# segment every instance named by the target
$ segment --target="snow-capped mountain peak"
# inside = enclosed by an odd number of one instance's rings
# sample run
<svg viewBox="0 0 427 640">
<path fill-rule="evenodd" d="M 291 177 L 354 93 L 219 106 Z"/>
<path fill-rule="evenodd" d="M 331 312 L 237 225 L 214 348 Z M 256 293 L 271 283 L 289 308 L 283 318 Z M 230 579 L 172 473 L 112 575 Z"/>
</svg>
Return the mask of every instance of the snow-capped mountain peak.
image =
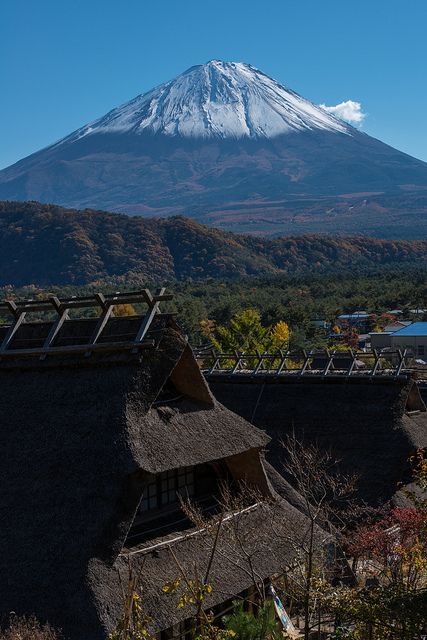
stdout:
<svg viewBox="0 0 427 640">
<path fill-rule="evenodd" d="M 351 127 L 277 82 L 249 64 L 213 60 L 205 64 L 192 67 L 171 81 L 167 82 L 113 110 L 103 117 L 80 129 L 67 139 L 77 139 L 96 133 L 128 133 L 139 134 L 145 131 L 173 136 L 200 138 L 269 138 L 297 131 L 320 129 L 335 132 L 351 134 Z"/>
</svg>

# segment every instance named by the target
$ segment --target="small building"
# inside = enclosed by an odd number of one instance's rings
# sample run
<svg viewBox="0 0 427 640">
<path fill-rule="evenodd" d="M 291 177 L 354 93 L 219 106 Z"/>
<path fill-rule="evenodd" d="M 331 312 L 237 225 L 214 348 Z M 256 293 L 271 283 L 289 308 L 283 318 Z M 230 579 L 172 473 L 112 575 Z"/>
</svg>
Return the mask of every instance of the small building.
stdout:
<svg viewBox="0 0 427 640">
<path fill-rule="evenodd" d="M 371 349 L 379 350 L 391 347 L 391 339 L 392 331 L 382 331 L 378 332 L 371 332 L 370 337 Z"/>
<path fill-rule="evenodd" d="M 422 316 L 427 313 L 427 309 L 417 307 L 417 308 L 409 310 L 409 314 L 415 316 L 419 317 Z"/>
<path fill-rule="evenodd" d="M 390 334 L 390 346 L 395 349 L 407 350 L 412 356 L 423 358 L 427 355 L 427 322 L 415 322 Z"/>
<path fill-rule="evenodd" d="M 327 331 L 330 327 L 330 322 L 324 319 L 319 318 L 315 318 L 315 319 L 310 320 L 310 324 L 315 328 L 321 330 Z"/>
<path fill-rule="evenodd" d="M 336 324 L 343 329 L 351 329 L 353 328 L 360 332 L 364 333 L 368 333 L 371 328 L 373 315 L 364 311 L 356 311 L 349 314 L 343 314 L 339 315 L 336 319 Z"/>
<path fill-rule="evenodd" d="M 385 326 L 383 331 L 375 332 L 370 332 L 370 340 L 371 348 L 377 350 L 391 347 L 391 335 L 404 328 L 412 324 L 412 321 L 397 321 Z"/>
<path fill-rule="evenodd" d="M 296 552 L 289 540 L 290 531 L 296 540 L 306 532 L 306 517 L 272 488 L 278 472 L 264 464 L 264 449 L 271 438 L 219 403 L 212 395 L 183 334 L 171 316 L 159 313 L 158 304 L 167 298 L 163 293 L 154 296 L 145 290 L 136 294 L 3 303 L 0 311 L 10 311 L 14 319 L 11 325 L 0 327 L 0 448 L 2 455 L 0 506 L 0 614 L 3 619 L 11 612 L 33 615 L 61 629 L 66 637 L 77 640 L 103 640 L 123 613 L 123 591 L 132 569 L 152 631 L 162 638 L 183 637 L 189 632 L 188 619 L 195 610 L 177 606 L 178 594 L 162 594 L 162 586 L 178 577 L 208 574 L 212 589 L 205 606 L 219 616 L 237 596 L 245 598 L 293 562 Z M 207 527 L 195 524 L 181 508 L 180 499 L 190 499 L 203 520 L 221 512 L 223 519 L 215 554 L 211 561 L 212 542 Z M 115 305 L 148 303 L 147 314 L 114 318 Z M 224 513 L 223 486 L 236 498 L 245 487 L 239 506 Z M 92 306 L 98 306 L 100 317 L 70 319 L 69 313 Z M 27 321 L 31 312 L 47 313 L 57 318 L 35 322 Z"/>
</svg>

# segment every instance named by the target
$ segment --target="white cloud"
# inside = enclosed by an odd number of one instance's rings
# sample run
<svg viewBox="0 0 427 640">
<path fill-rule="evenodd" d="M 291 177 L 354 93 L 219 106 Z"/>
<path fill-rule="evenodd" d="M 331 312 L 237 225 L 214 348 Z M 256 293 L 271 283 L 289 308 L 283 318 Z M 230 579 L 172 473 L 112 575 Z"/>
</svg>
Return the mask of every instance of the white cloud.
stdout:
<svg viewBox="0 0 427 640">
<path fill-rule="evenodd" d="M 322 108 L 335 116 L 352 124 L 361 125 L 366 117 L 367 114 L 363 112 L 361 103 L 353 100 L 346 100 L 334 106 L 327 106 L 323 104 L 319 105 Z"/>
</svg>

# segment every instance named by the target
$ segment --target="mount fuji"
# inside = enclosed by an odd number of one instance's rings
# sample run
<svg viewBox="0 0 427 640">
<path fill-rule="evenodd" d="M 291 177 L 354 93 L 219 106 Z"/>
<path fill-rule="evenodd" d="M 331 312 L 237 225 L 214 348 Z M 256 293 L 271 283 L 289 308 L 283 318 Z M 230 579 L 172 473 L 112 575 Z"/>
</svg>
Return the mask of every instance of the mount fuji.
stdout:
<svg viewBox="0 0 427 640">
<path fill-rule="evenodd" d="M 395 149 L 363 133 L 297 94 L 248 64 L 214 60 L 191 68 L 173 80 L 137 97 L 50 146 L 0 171 L 0 199 L 51 202 L 74 207 L 95 207 L 134 215 L 159 216 L 182 214 L 206 223 L 236 231 L 278 234 L 313 232 L 362 233 L 386 237 L 418 237 L 427 231 L 427 164 Z"/>
<path fill-rule="evenodd" d="M 190 138 L 253 138 L 272 138 L 282 134 L 313 129 L 351 133 L 349 128 L 326 112 L 281 85 L 250 65 L 239 63 L 226 63 L 214 60 L 206 64 L 193 67 L 175 79 L 156 88 L 111 111 L 107 115 L 80 129 L 58 144 L 72 142 L 86 136 L 100 133 L 141 134 L 147 132 Z"/>
</svg>

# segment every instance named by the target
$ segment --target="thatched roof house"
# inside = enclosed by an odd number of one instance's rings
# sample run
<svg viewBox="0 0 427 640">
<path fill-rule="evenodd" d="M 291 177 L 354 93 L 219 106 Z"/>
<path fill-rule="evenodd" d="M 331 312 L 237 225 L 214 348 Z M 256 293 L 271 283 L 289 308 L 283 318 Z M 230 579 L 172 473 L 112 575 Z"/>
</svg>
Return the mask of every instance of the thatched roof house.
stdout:
<svg viewBox="0 0 427 640">
<path fill-rule="evenodd" d="M 0 351 L 0 448 L 2 455 L 0 506 L 0 613 L 4 619 L 10 611 L 33 614 L 62 628 L 67 637 L 96 640 L 112 629 L 122 610 L 122 590 L 130 562 L 140 577 L 144 606 L 157 632 L 182 623 L 193 612 L 177 608 L 175 599 L 160 592 L 165 582 L 180 575 L 174 557 L 185 571 L 205 573 L 211 546 L 208 532 L 195 529 L 179 509 L 178 496 L 191 497 L 205 514 L 217 510 L 221 481 L 234 488 L 243 481 L 256 496 L 236 513 L 227 514 L 211 571 L 212 594 L 206 605 L 217 606 L 281 570 L 292 561 L 293 551 L 289 541 L 290 526 L 302 533 L 304 516 L 274 493 L 263 465 L 262 452 L 270 438 L 216 401 L 210 393 L 186 340 L 172 318 L 150 310 L 150 317 L 109 318 L 99 332 L 103 319 L 64 320 L 59 328 L 54 322 L 20 323 L 18 327 L 2 329 L 3 347 Z M 251 572 L 245 563 L 250 556 Z"/>
<path fill-rule="evenodd" d="M 294 433 L 302 441 L 314 443 L 333 452 L 339 462 L 342 472 L 359 476 L 358 486 L 361 497 L 374 506 L 396 498 L 398 487 L 410 481 L 410 473 L 408 459 L 417 448 L 427 448 L 427 413 L 416 383 L 408 375 L 402 374 L 396 377 L 360 375 L 335 377 L 286 375 L 278 376 L 265 375 L 247 376 L 215 373 L 207 376 L 212 393 L 223 404 L 268 433 L 272 439 L 267 449 L 266 458 L 278 471 L 286 476 L 284 451 L 280 444 L 288 434 Z"/>
</svg>

